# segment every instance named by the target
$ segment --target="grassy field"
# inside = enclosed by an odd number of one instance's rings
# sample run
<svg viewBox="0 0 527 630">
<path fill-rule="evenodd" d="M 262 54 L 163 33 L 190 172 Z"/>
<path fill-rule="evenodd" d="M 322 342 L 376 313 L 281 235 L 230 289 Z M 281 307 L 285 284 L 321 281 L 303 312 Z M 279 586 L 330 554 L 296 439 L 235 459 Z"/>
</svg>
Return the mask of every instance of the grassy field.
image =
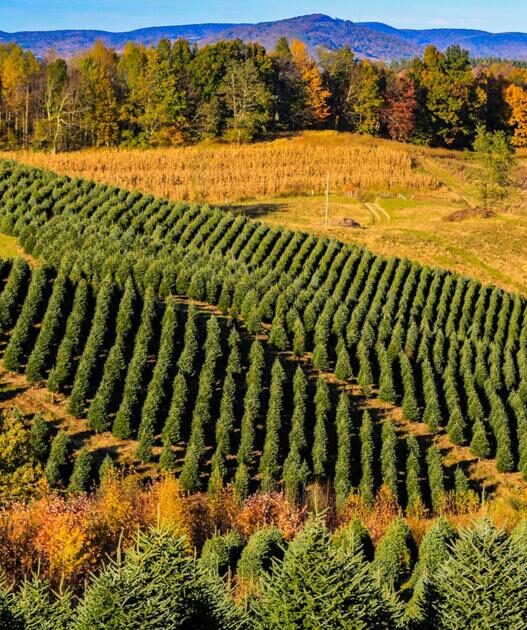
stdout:
<svg viewBox="0 0 527 630">
<path fill-rule="evenodd" d="M 0 258 L 11 258 L 19 256 L 26 258 L 31 264 L 34 264 L 34 259 L 26 254 L 16 238 L 2 234 L 0 234 Z"/>
<path fill-rule="evenodd" d="M 466 154 L 423 148 L 370 138 L 330 132 L 311 132 L 298 136 L 243 147 L 207 144 L 194 147 L 148 150 L 93 150 L 55 155 L 33 153 L 5 155 L 25 162 L 75 176 L 86 177 L 176 199 L 213 203 L 274 224 L 331 236 L 360 244 L 386 256 L 407 257 L 428 265 L 440 266 L 509 290 L 527 293 L 527 204 L 523 205 L 523 191 L 519 193 L 512 208 L 491 218 L 468 212 L 463 221 L 447 220 L 453 213 L 467 211 L 478 206 L 477 190 L 473 180 L 477 167 Z M 331 189 L 328 227 L 326 231 L 324 190 L 328 171 Z M 525 181 L 526 160 L 522 156 L 517 181 Z M 348 227 L 349 218 L 358 223 L 358 227 Z"/>
</svg>

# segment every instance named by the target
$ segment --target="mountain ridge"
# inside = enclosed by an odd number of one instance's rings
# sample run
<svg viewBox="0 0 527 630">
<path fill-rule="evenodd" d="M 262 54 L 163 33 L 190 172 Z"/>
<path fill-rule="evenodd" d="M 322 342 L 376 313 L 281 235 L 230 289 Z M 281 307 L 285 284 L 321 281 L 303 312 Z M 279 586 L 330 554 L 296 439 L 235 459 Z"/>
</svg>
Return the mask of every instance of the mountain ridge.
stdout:
<svg viewBox="0 0 527 630">
<path fill-rule="evenodd" d="M 297 38 L 305 42 L 313 53 L 319 47 L 334 49 L 347 45 L 360 57 L 386 61 L 411 58 L 422 53 L 426 45 L 434 45 L 441 49 L 457 43 L 468 50 L 473 57 L 496 57 L 527 61 L 527 33 L 517 32 L 495 33 L 477 29 L 399 29 L 381 22 L 355 22 L 333 18 L 323 14 L 311 14 L 286 19 L 252 24 L 212 23 L 151 27 L 116 32 L 94 29 L 66 29 L 50 31 L 23 31 L 11 33 L 0 31 L 0 45 L 13 42 L 43 57 L 50 49 L 62 56 L 69 57 L 89 48 L 100 38 L 106 45 L 121 50 L 128 41 L 154 46 L 162 37 L 174 40 L 181 37 L 201 45 L 217 42 L 222 39 L 239 39 L 258 42 L 269 49 L 273 48 L 280 37 Z"/>
</svg>

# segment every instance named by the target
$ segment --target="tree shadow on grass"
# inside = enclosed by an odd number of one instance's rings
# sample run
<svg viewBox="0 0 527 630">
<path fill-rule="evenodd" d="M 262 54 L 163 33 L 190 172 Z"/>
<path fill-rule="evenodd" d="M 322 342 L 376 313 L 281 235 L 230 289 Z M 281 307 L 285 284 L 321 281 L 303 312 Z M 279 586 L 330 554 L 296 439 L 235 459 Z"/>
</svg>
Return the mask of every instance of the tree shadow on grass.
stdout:
<svg viewBox="0 0 527 630">
<path fill-rule="evenodd" d="M 275 213 L 279 213 L 287 208 L 287 203 L 256 203 L 254 204 L 244 205 L 240 204 L 223 206 L 223 209 L 238 214 L 244 214 L 252 218 L 260 218 Z"/>
</svg>

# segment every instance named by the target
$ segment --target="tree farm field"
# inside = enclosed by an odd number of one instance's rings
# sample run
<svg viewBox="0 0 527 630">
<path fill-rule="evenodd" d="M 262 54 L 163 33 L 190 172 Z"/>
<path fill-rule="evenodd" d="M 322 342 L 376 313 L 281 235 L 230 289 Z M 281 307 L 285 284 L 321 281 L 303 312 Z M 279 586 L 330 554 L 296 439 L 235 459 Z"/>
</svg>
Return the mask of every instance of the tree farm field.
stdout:
<svg viewBox="0 0 527 630">
<path fill-rule="evenodd" d="M 426 265 L 444 268 L 512 291 L 527 293 L 527 213 L 523 208 L 523 170 L 527 168 L 527 160 L 520 153 L 517 171 L 518 190 L 508 207 L 486 218 L 480 210 L 476 182 L 478 167 L 470 153 L 431 149 L 346 133 L 312 131 L 267 142 L 245 145 L 206 143 L 191 147 L 140 149 L 96 149 L 54 154 L 35 152 L 6 154 L 13 159 L 75 177 L 87 178 L 172 199 L 206 203 L 243 213 L 271 224 L 354 242 L 384 256 L 406 257 Z M 326 190 L 328 172 L 330 181 L 329 209 L 326 226 Z"/>
</svg>

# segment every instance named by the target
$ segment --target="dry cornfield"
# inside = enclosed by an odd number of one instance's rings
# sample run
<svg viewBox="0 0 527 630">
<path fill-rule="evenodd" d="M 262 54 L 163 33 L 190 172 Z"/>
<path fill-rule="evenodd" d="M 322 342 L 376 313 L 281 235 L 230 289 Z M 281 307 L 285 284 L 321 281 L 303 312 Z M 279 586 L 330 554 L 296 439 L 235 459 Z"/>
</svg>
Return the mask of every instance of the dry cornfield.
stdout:
<svg viewBox="0 0 527 630">
<path fill-rule="evenodd" d="M 332 191 L 343 193 L 362 191 L 397 192 L 408 190 L 420 191 L 438 188 L 440 183 L 432 176 L 418 169 L 407 147 L 387 142 L 371 140 L 367 143 L 351 134 L 334 134 L 330 132 L 313 132 L 291 138 L 250 145 L 201 145 L 190 147 L 163 148 L 147 150 L 133 149 L 100 149 L 58 154 L 35 152 L 11 155 L 14 159 L 62 173 L 138 190 L 173 199 L 218 203 L 231 203 L 250 199 L 321 193 L 325 189 L 327 173 L 330 173 Z"/>
</svg>

